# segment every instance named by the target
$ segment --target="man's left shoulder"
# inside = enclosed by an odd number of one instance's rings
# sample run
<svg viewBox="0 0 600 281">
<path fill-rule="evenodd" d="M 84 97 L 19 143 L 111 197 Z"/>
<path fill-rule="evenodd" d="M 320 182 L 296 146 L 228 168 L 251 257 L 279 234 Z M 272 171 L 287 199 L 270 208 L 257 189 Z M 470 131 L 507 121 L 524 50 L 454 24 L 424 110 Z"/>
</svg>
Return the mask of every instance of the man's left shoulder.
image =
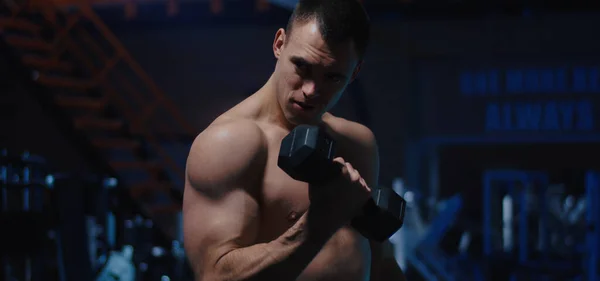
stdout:
<svg viewBox="0 0 600 281">
<path fill-rule="evenodd" d="M 336 140 L 337 154 L 353 165 L 358 170 L 369 186 L 375 187 L 378 186 L 379 162 L 379 153 L 375 137 L 372 131 L 366 126 L 359 123 L 342 118 L 329 115 L 324 121 L 331 132 L 333 139 Z"/>
<path fill-rule="evenodd" d="M 343 118 L 329 115 L 326 121 L 327 125 L 334 133 L 339 140 L 349 145 L 354 146 L 358 146 L 355 148 L 375 148 L 377 144 L 375 136 L 371 129 L 364 125 L 357 122 L 353 121 Z"/>
</svg>

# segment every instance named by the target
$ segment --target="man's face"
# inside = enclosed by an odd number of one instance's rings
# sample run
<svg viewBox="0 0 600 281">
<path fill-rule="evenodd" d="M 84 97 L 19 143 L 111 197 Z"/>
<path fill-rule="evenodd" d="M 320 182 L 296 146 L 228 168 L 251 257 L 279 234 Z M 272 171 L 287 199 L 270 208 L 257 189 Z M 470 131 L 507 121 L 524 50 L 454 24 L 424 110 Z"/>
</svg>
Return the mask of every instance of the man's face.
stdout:
<svg viewBox="0 0 600 281">
<path fill-rule="evenodd" d="M 277 62 L 274 74 L 278 102 L 284 113 L 287 120 L 294 125 L 306 123 L 312 123 L 320 119 L 321 115 L 335 105 L 348 84 L 355 78 L 360 67 L 359 61 L 351 41 L 330 46 L 323 40 L 316 21 L 310 21 L 306 23 L 295 23 L 290 34 L 286 34 L 282 28 L 277 32 L 273 47 Z"/>
</svg>

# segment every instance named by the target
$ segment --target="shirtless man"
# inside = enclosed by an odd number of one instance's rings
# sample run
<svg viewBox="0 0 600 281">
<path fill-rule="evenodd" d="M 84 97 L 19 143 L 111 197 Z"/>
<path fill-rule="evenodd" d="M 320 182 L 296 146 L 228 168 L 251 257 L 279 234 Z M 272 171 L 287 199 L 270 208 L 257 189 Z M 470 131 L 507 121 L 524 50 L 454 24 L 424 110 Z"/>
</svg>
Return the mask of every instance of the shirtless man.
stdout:
<svg viewBox="0 0 600 281">
<path fill-rule="evenodd" d="M 369 20 L 362 6 L 355 0 L 300 0 L 286 28 L 277 30 L 273 44 L 273 51 L 277 62 L 273 74 L 260 90 L 220 116 L 196 138 L 191 148 L 187 164 L 183 209 L 185 245 L 186 251 L 197 280 L 207 281 L 244 280 L 286 281 L 303 280 L 360 281 L 404 280 L 402 272 L 390 253 L 385 257 L 382 244 L 368 240 L 349 226 L 351 220 L 360 210 L 369 197 L 369 187 L 376 187 L 378 175 L 378 151 L 373 133 L 365 126 L 326 113 L 338 100 L 346 87 L 358 74 L 369 36 Z M 319 124 L 337 141 L 338 161 L 344 167 L 342 175 L 326 186 L 312 186 L 292 179 L 276 165 L 281 141 L 297 124 Z"/>
</svg>

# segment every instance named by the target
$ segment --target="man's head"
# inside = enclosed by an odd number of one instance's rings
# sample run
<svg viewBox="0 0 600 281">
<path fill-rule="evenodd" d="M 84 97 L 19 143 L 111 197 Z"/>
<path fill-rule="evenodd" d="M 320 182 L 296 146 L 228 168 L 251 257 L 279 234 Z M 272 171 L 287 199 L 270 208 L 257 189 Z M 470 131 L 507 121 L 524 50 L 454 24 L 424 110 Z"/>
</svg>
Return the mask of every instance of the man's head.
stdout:
<svg viewBox="0 0 600 281">
<path fill-rule="evenodd" d="M 338 101 L 346 87 L 358 74 L 369 39 L 369 33 L 370 25 L 368 17 L 362 5 L 356 0 L 300 0 L 288 22 L 287 28 L 278 30 L 273 44 L 273 48 L 277 63 L 273 76 L 275 83 L 278 101 L 288 121 L 293 124 L 309 123 L 315 121 Z"/>
</svg>

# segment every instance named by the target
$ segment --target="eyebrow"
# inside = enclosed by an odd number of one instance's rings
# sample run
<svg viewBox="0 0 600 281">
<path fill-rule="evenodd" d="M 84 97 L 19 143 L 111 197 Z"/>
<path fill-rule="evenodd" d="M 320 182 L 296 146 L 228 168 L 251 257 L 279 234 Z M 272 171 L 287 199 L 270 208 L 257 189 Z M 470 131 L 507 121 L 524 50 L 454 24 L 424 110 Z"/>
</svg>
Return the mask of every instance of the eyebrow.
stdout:
<svg viewBox="0 0 600 281">
<path fill-rule="evenodd" d="M 293 63 L 298 64 L 307 65 L 311 66 L 315 64 L 309 62 L 305 59 L 301 57 L 297 56 L 292 56 L 290 59 Z M 327 75 L 336 76 L 345 79 L 346 77 L 347 76 L 343 74 L 338 72 L 328 72 Z"/>
<path fill-rule="evenodd" d="M 308 62 L 308 61 L 301 57 L 297 56 L 293 56 L 289 59 L 294 63 L 299 64 L 312 65 L 312 64 Z"/>
</svg>

